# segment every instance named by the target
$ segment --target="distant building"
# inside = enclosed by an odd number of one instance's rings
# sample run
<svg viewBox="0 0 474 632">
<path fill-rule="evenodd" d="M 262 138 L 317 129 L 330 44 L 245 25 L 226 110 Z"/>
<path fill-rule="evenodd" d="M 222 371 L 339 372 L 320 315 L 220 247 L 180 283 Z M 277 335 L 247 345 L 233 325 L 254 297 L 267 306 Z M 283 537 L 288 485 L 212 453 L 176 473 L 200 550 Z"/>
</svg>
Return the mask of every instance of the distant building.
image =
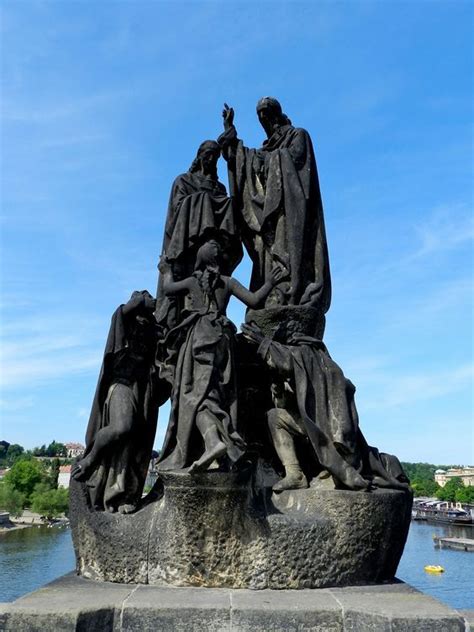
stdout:
<svg viewBox="0 0 474 632">
<path fill-rule="evenodd" d="M 69 487 L 71 473 L 72 465 L 61 465 L 59 469 L 58 482 L 58 488 L 61 487 L 68 489 Z"/>
<path fill-rule="evenodd" d="M 70 458 L 74 458 L 82 456 L 85 450 L 85 448 L 82 444 L 78 443 L 66 443 L 65 446 L 67 450 L 67 457 Z"/>
<path fill-rule="evenodd" d="M 434 476 L 435 482 L 439 484 L 443 488 L 449 480 L 455 477 L 461 478 L 465 486 L 469 486 L 474 485 L 474 466 L 467 466 L 460 468 L 452 468 L 445 470 L 440 469 L 436 470 Z"/>
</svg>

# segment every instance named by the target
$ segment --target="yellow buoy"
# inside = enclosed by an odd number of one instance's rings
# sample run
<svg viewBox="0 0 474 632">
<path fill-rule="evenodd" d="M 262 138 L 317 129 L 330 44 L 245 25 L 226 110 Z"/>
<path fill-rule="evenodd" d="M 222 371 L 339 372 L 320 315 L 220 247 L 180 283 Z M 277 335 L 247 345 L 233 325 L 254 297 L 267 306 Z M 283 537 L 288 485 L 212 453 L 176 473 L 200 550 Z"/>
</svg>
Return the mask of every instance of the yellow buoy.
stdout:
<svg viewBox="0 0 474 632">
<path fill-rule="evenodd" d="M 431 573 L 442 573 L 444 572 L 444 568 L 442 566 L 438 565 L 428 565 L 424 567 L 424 569 L 425 571 Z"/>
</svg>

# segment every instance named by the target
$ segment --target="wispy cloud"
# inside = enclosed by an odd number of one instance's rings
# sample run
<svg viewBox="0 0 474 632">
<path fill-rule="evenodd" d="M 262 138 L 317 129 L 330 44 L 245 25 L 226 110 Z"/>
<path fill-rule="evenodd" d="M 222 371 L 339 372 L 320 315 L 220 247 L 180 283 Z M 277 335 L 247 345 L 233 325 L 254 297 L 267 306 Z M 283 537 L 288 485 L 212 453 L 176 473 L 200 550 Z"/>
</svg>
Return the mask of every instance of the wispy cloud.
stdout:
<svg viewBox="0 0 474 632">
<path fill-rule="evenodd" d="M 371 393 L 370 397 L 365 398 L 364 409 L 368 411 L 378 410 L 382 412 L 387 409 L 400 407 L 430 400 L 434 402 L 440 398 L 463 391 L 473 385 L 474 375 L 474 365 L 470 362 L 454 368 L 447 369 L 444 367 L 437 370 L 419 372 L 407 371 L 401 374 L 399 370 L 387 368 L 383 370 L 369 371 L 365 374 L 361 373 L 358 375 L 365 384 L 364 390 Z"/>
<path fill-rule="evenodd" d="M 439 252 L 453 249 L 474 239 L 474 217 L 472 213 L 472 209 L 468 208 L 466 204 L 459 203 L 450 205 L 442 205 L 434 209 L 429 219 L 425 222 L 414 226 L 419 238 L 419 248 L 408 258 L 411 260 L 418 259 Z"/>
</svg>

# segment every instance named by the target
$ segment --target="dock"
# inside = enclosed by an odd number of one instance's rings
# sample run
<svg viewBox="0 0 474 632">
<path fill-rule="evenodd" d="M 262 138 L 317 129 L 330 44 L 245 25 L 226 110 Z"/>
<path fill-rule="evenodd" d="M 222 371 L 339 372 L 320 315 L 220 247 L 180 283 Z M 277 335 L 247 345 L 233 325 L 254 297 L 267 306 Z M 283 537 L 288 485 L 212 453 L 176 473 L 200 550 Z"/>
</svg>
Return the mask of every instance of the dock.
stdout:
<svg viewBox="0 0 474 632">
<path fill-rule="evenodd" d="M 433 536 L 434 546 L 438 548 L 447 548 L 455 550 L 470 551 L 474 551 L 474 539 L 464 538 L 459 538 L 441 537 Z"/>
</svg>

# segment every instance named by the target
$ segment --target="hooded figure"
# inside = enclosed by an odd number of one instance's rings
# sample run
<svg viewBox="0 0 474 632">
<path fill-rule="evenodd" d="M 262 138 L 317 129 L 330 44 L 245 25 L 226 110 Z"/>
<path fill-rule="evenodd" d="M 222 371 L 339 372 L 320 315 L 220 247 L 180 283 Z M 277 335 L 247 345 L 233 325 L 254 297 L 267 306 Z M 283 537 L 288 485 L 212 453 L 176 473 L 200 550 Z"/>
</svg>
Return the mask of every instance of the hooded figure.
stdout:
<svg viewBox="0 0 474 632">
<path fill-rule="evenodd" d="M 162 248 L 162 254 L 172 267 L 174 278 L 183 280 L 193 273 L 198 249 L 207 240 L 213 238 L 218 240 L 224 251 L 222 270 L 230 275 L 242 258 L 242 248 L 234 218 L 232 203 L 223 184 L 217 178 L 217 162 L 220 155 L 220 147 L 215 141 L 209 140 L 201 143 L 196 156 L 188 172 L 177 177 L 173 183 L 169 201 Z M 156 316 L 158 323 L 168 330 L 178 324 L 182 306 L 176 298 L 170 299 L 164 295 L 161 276 L 158 283 Z"/>
<path fill-rule="evenodd" d="M 247 149 L 238 138 L 233 122 L 233 110 L 226 105 L 223 114 L 225 131 L 218 139 L 228 164 L 230 190 L 242 220 L 242 238 L 253 264 L 250 290 L 258 287 L 266 280 L 273 265 L 277 262 L 282 263 L 290 273 L 290 280 L 280 283 L 267 299 L 266 306 L 285 305 L 298 305 L 307 286 L 312 284 L 318 289 L 314 303 L 323 315 L 329 309 L 331 297 L 330 273 L 322 204 L 316 163 L 311 138 L 306 130 L 293 127 L 276 98 L 264 97 L 257 103 L 257 115 L 268 137 L 260 149 Z"/>
<path fill-rule="evenodd" d="M 93 507 L 98 510 L 118 511 L 128 513 L 134 510 L 141 498 L 146 477 L 156 431 L 158 407 L 162 402 L 158 399 L 154 361 L 156 349 L 156 324 L 152 314 L 156 302 L 147 291 L 133 292 L 128 303 L 119 307 L 113 314 L 96 391 L 86 434 L 86 449 L 84 457 L 73 466 L 72 477 L 86 482 Z M 161 384 L 160 391 L 167 388 L 167 384 Z M 167 393 L 162 392 L 161 400 L 166 399 Z"/>
</svg>

